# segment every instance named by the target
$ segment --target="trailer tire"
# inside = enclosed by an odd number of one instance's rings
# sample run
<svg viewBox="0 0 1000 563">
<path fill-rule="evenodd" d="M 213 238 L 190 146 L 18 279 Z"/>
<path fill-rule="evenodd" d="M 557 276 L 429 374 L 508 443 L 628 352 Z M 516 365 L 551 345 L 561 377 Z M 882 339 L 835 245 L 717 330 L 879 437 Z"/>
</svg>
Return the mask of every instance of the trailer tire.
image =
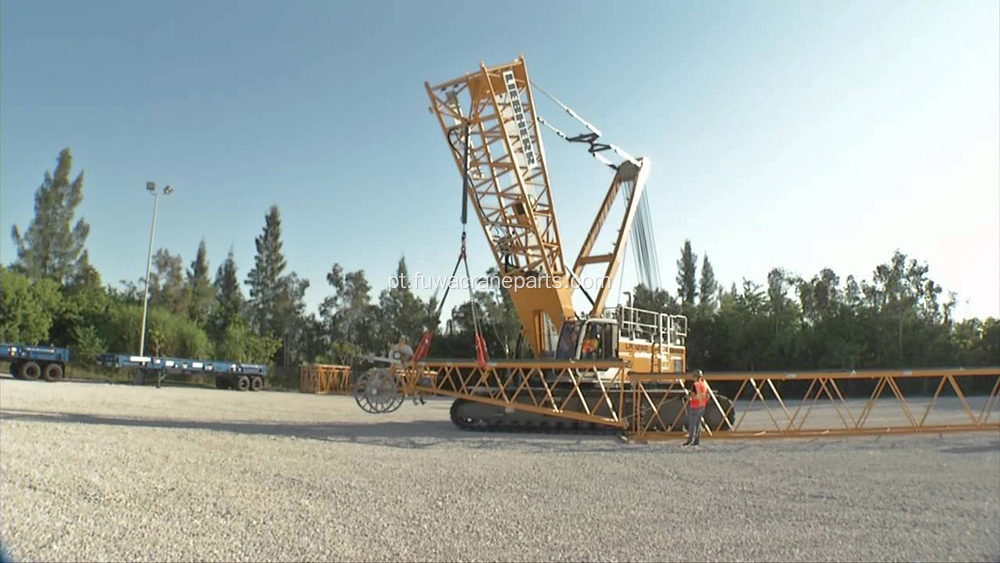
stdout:
<svg viewBox="0 0 1000 563">
<path fill-rule="evenodd" d="M 41 369 L 38 363 L 31 360 L 20 365 L 18 370 L 22 378 L 28 380 L 37 380 L 41 375 Z"/>
<path fill-rule="evenodd" d="M 251 387 L 252 391 L 261 391 L 264 386 L 263 378 L 259 376 L 254 376 L 251 380 Z"/>
<path fill-rule="evenodd" d="M 43 378 L 49 382 L 54 382 L 63 378 L 64 374 L 63 367 L 57 363 L 48 363 L 43 370 Z"/>
<path fill-rule="evenodd" d="M 230 388 L 230 381 L 221 377 L 215 377 L 215 383 L 216 387 L 221 390 L 225 390 Z"/>
<path fill-rule="evenodd" d="M 249 377 L 245 375 L 242 375 L 237 378 L 235 382 L 235 389 L 238 391 L 246 391 L 250 388 L 251 384 Z"/>
</svg>

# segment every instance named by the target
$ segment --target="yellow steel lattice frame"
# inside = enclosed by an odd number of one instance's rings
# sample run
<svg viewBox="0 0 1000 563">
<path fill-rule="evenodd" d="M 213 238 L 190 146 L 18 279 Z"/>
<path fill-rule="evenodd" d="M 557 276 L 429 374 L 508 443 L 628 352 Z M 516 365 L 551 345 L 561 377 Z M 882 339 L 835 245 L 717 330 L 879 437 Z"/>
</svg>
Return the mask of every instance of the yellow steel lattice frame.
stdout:
<svg viewBox="0 0 1000 563">
<path fill-rule="evenodd" d="M 1000 367 L 909 370 L 823 371 L 797 373 L 733 373 L 706 375 L 710 390 L 710 405 L 726 413 L 716 425 L 702 424 L 706 433 L 713 438 L 756 438 L 836 436 L 986 430 L 1000 431 L 1000 420 L 994 421 L 990 418 L 1000 399 Z M 922 379 L 935 383 L 935 391 L 922 411 L 914 411 L 901 388 L 900 381 Z M 929 419 L 945 388 L 952 390 L 962 406 L 962 412 L 946 423 L 929 423 Z M 978 414 L 974 412 L 957 378 L 992 381 L 992 386 Z M 662 384 L 672 380 L 664 375 L 633 375 L 634 388 L 646 404 L 650 403 L 647 387 L 651 384 Z M 868 397 L 854 400 L 854 408 L 841 388 L 845 382 L 873 382 L 874 388 Z M 629 433 L 632 439 L 640 441 L 677 437 L 678 432 L 649 431 L 648 426 L 634 425 Z M 778 388 L 782 382 L 806 382 L 810 383 L 801 398 L 783 397 Z M 740 384 L 728 408 L 722 409 L 716 389 L 720 383 L 735 384 Z M 903 416 L 887 424 L 874 422 L 871 415 L 898 407 Z M 830 405 L 835 416 L 823 421 L 810 421 L 818 402 Z M 748 418 L 754 405 L 760 405 L 753 423 Z M 881 399 L 886 388 L 891 389 L 891 399 Z M 688 414 L 686 408 L 679 418 Z"/>
<path fill-rule="evenodd" d="M 809 437 L 984 430 L 1000 431 L 1000 379 L 1000 367 L 960 369 L 839 371 L 822 371 L 799 373 L 729 373 L 705 376 L 709 386 L 709 408 L 724 414 L 715 424 L 703 423 L 707 438 Z M 683 434 L 662 429 L 679 427 L 686 420 L 687 408 L 666 408 L 667 402 L 675 399 L 685 386 L 676 374 L 631 374 L 625 362 L 492 362 L 484 369 L 475 362 L 426 362 L 397 371 L 405 395 L 428 394 L 455 397 L 576 422 L 591 423 L 618 429 L 631 440 L 640 441 L 674 438 Z M 915 412 L 901 390 L 900 381 L 923 377 L 936 385 L 926 407 Z M 945 389 L 952 390 L 963 408 L 957 419 L 944 424 L 928 420 Z M 960 384 L 959 377 L 989 383 L 982 408 L 975 412 Z M 853 408 L 842 389 L 845 382 L 871 382 L 875 387 L 867 399 L 856 399 Z M 888 410 L 898 405 L 905 418 L 891 424 L 872 422 L 872 412 Z M 779 388 L 783 382 L 810 382 L 802 397 L 782 397 Z M 832 416 L 808 426 L 818 402 L 832 406 Z M 734 396 L 724 397 L 716 391 L 721 384 L 739 385 Z M 891 389 L 892 399 L 881 399 L 886 388 Z"/>
<path fill-rule="evenodd" d="M 525 58 L 521 57 L 510 63 L 493 67 L 481 63 L 478 71 L 435 86 L 425 83 L 432 113 L 436 116 L 461 178 L 465 175 L 464 155 L 468 150 L 469 180 L 466 190 L 489 244 L 499 270 L 508 286 L 527 341 L 538 358 L 552 346 L 543 336 L 547 326 L 545 316 L 559 331 L 563 319 L 574 317 L 568 269 L 564 261 L 552 192 Z"/>
<path fill-rule="evenodd" d="M 624 362 L 614 361 L 565 363 L 567 362 L 491 362 L 484 369 L 475 362 L 424 362 L 401 373 L 405 395 L 429 394 L 468 399 L 487 404 L 512 408 L 520 411 L 551 415 L 570 421 L 595 423 L 625 430 L 629 422 L 623 417 L 626 387 L 623 383 L 627 371 Z M 596 386 L 597 392 L 585 393 L 583 386 L 588 383 Z"/>
<path fill-rule="evenodd" d="M 300 393 L 326 394 L 347 394 L 351 392 L 351 367 L 342 365 L 304 364 L 300 366 Z"/>
<path fill-rule="evenodd" d="M 450 148 L 460 176 L 464 175 L 463 156 L 464 125 L 469 127 L 470 195 L 498 263 L 510 263 L 510 273 L 540 272 L 553 278 L 566 274 L 544 153 L 526 66 L 523 57 L 511 63 L 494 67 L 481 64 L 479 71 L 435 86 L 425 83 L 432 110 L 437 118 Z M 516 95 L 509 96 L 504 74 L 513 71 Z M 520 105 L 524 128 L 515 125 L 515 104 Z M 534 153 L 537 165 L 529 166 L 527 153 Z"/>
</svg>

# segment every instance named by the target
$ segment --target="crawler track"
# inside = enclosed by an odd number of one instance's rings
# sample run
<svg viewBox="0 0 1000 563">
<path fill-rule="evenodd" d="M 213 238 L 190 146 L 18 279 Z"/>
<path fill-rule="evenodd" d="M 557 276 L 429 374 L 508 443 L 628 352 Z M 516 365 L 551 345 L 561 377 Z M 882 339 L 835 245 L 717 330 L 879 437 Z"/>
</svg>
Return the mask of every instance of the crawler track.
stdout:
<svg viewBox="0 0 1000 563">
<path fill-rule="evenodd" d="M 465 431 L 504 433 L 528 433 L 598 435 L 616 435 L 624 431 L 620 428 L 595 422 L 587 422 L 568 419 L 553 415 L 547 415 L 513 409 L 468 399 L 459 398 L 454 401 L 450 410 L 450 418 L 457 427 Z M 682 400 L 673 400 L 661 405 L 659 414 L 663 421 L 653 421 L 651 427 L 655 430 L 668 430 L 664 425 L 670 425 L 670 430 L 685 431 L 687 426 L 686 419 L 681 412 L 683 405 Z M 713 429 L 720 426 L 722 414 L 716 409 L 710 409 L 706 416 L 707 422 Z M 643 426 L 648 425 L 651 415 L 648 408 L 641 415 L 644 419 Z M 626 405 L 624 411 L 631 414 L 631 405 Z M 730 421 L 734 418 L 736 412 L 730 412 Z M 724 408 L 730 408 L 727 401 Z"/>
</svg>

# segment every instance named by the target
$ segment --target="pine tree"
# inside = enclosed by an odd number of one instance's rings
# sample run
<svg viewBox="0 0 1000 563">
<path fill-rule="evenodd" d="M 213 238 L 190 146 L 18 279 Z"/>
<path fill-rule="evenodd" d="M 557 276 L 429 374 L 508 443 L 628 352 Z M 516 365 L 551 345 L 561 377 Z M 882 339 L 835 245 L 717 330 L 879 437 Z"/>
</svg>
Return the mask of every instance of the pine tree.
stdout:
<svg viewBox="0 0 1000 563">
<path fill-rule="evenodd" d="M 207 321 L 210 307 L 214 298 L 215 290 L 209 277 L 210 268 L 207 259 L 206 245 L 204 239 L 201 239 L 195 260 L 191 262 L 191 267 L 187 272 L 187 280 L 189 317 L 200 326 L 204 327 Z"/>
<path fill-rule="evenodd" d="M 164 308 L 174 314 L 186 317 L 189 310 L 187 293 L 184 282 L 184 270 L 181 256 L 171 254 L 167 249 L 159 249 L 153 256 L 153 271 L 151 272 L 149 286 L 151 304 Z"/>
<path fill-rule="evenodd" d="M 401 336 L 406 338 L 411 345 L 415 346 L 427 327 L 427 309 L 425 305 L 418 297 L 414 295 L 409 285 L 408 269 L 404 257 L 397 264 L 396 279 L 400 281 L 380 293 L 380 306 L 382 310 L 385 327 L 382 332 L 394 341 Z"/>
<path fill-rule="evenodd" d="M 208 321 L 209 331 L 217 341 L 222 341 L 227 333 L 227 329 L 238 320 L 244 306 L 244 297 L 241 291 L 234 254 L 231 248 L 226 259 L 217 270 L 213 286 L 215 297 L 215 303 Z"/>
<path fill-rule="evenodd" d="M 262 234 L 255 239 L 256 248 L 255 267 L 249 272 L 246 282 L 249 287 L 251 315 L 254 324 L 259 335 L 276 334 L 275 317 L 275 308 L 281 288 L 281 276 L 287 264 L 282 253 L 280 214 L 277 206 L 273 204 L 266 217 Z"/>
<path fill-rule="evenodd" d="M 63 283 L 88 266 L 88 258 L 85 246 L 90 226 L 81 218 L 71 227 L 77 206 L 82 202 L 83 194 L 84 173 L 80 171 L 75 180 L 70 180 L 72 157 L 70 148 L 60 151 L 54 175 L 46 171 L 43 182 L 35 194 L 35 217 L 23 237 L 15 224 L 12 228 L 12 237 L 18 253 L 17 268 L 26 273 L 31 279 L 50 278 Z"/>
<path fill-rule="evenodd" d="M 682 249 L 681 256 L 677 263 L 678 272 L 676 277 L 676 281 L 678 285 L 678 297 L 682 304 L 687 308 L 693 306 L 698 293 L 697 280 L 697 256 L 693 252 L 690 240 L 686 240 Z"/>
<path fill-rule="evenodd" d="M 232 248 L 231 247 L 225 261 L 219 267 L 216 274 L 214 285 L 217 297 L 217 307 L 221 308 L 233 315 L 237 315 L 241 310 L 243 305 L 244 299 L 238 279 L 237 266 Z"/>
<path fill-rule="evenodd" d="M 707 312 L 714 312 L 716 305 L 716 300 L 718 289 L 718 284 L 714 275 L 714 271 L 707 255 L 703 257 L 702 271 L 699 283 L 700 307 Z"/>
</svg>

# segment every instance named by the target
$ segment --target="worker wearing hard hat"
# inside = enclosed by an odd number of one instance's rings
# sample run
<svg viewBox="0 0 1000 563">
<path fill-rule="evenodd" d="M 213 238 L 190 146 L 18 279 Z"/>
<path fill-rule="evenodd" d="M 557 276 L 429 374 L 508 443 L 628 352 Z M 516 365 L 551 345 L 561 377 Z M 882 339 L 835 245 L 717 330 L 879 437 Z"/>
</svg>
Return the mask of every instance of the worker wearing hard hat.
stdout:
<svg viewBox="0 0 1000 563">
<path fill-rule="evenodd" d="M 708 387 L 702 371 L 698 369 L 693 378 L 693 389 L 688 391 L 688 410 L 689 414 L 688 421 L 688 439 L 682 446 L 698 446 L 700 438 L 700 429 L 701 423 L 708 400 Z"/>
</svg>

